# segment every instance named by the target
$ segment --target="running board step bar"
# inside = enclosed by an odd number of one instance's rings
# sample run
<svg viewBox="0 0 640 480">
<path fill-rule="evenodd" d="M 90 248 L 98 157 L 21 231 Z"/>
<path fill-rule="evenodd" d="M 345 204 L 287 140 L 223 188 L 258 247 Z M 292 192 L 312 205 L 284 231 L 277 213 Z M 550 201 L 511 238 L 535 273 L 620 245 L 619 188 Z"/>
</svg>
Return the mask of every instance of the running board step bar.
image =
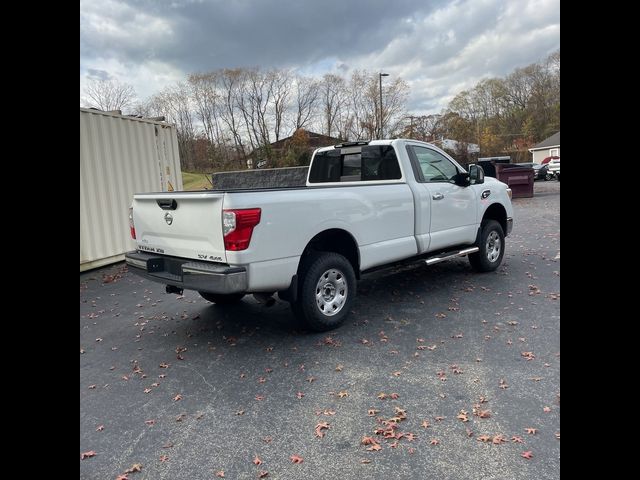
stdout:
<svg viewBox="0 0 640 480">
<path fill-rule="evenodd" d="M 449 252 L 444 252 L 438 255 L 429 258 L 425 260 L 427 265 L 432 265 L 439 262 L 451 259 L 456 257 L 460 257 L 465 256 L 471 253 L 479 252 L 479 247 L 475 246 L 468 248 L 462 250 Z"/>
</svg>

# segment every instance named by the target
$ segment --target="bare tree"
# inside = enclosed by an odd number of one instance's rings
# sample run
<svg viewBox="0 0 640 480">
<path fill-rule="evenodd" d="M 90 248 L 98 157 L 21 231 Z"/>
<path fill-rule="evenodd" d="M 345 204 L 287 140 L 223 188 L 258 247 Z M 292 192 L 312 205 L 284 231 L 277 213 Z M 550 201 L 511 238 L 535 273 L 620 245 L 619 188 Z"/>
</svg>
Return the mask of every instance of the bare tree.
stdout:
<svg viewBox="0 0 640 480">
<path fill-rule="evenodd" d="M 121 110 L 128 107 L 132 107 L 136 98 L 136 92 L 131 84 L 121 83 L 116 80 L 104 80 L 90 79 L 84 90 L 85 97 L 84 102 L 85 106 L 92 108 L 97 108 L 104 111 L 108 111 Z"/>
<path fill-rule="evenodd" d="M 295 80 L 295 90 L 296 94 L 295 101 L 295 130 L 303 128 L 313 120 L 318 103 L 319 95 L 319 86 L 317 81 L 299 76 Z"/>
<path fill-rule="evenodd" d="M 330 137 L 338 118 L 346 101 L 346 91 L 344 78 L 333 74 L 325 74 L 321 83 L 321 98 L 324 117 L 324 122 L 325 134 Z"/>
<path fill-rule="evenodd" d="M 278 70 L 274 69 L 267 74 L 269 87 L 271 91 L 271 96 L 274 124 L 274 129 L 275 141 L 279 141 L 281 131 L 283 124 L 284 114 L 288 105 L 288 101 L 291 91 L 292 77 L 290 72 L 286 70 Z"/>
</svg>

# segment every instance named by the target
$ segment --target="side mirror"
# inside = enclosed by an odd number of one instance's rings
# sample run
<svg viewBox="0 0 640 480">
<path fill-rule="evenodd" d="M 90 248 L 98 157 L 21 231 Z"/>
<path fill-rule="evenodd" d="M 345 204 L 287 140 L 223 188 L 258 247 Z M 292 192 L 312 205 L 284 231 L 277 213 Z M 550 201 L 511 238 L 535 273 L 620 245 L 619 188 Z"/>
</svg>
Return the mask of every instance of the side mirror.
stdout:
<svg viewBox="0 0 640 480">
<path fill-rule="evenodd" d="M 470 185 L 471 183 L 470 184 L 469 174 L 465 172 L 461 172 L 457 174 L 456 174 L 454 178 L 453 179 L 455 184 L 459 186 L 465 187 Z"/>
<path fill-rule="evenodd" d="M 470 184 L 474 185 L 475 184 L 480 184 L 484 183 L 484 171 L 482 167 L 476 164 L 472 164 L 468 166 Z"/>
</svg>

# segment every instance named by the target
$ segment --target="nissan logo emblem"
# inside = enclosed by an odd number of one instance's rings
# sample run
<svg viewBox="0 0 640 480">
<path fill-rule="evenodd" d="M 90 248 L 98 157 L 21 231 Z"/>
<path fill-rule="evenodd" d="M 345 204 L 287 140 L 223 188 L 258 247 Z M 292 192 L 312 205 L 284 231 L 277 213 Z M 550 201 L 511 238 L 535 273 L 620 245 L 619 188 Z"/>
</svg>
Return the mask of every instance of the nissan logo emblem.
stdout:
<svg viewBox="0 0 640 480">
<path fill-rule="evenodd" d="M 164 218 L 167 224 L 170 225 L 172 224 L 173 220 L 173 216 L 169 213 L 167 212 L 164 216 Z"/>
</svg>

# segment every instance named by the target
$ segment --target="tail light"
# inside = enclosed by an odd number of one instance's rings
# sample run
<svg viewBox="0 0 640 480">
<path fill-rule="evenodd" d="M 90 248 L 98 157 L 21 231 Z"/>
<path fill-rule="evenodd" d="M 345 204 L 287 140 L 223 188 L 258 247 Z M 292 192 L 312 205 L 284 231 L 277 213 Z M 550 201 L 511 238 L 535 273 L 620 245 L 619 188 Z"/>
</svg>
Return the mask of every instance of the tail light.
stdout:
<svg viewBox="0 0 640 480">
<path fill-rule="evenodd" d="M 255 208 L 253 209 L 227 209 L 223 210 L 223 229 L 225 249 L 231 251 L 237 251 L 246 250 L 249 246 L 254 227 L 260 222 L 261 216 L 261 208 Z"/>
<path fill-rule="evenodd" d="M 133 207 L 129 207 L 129 220 L 130 232 L 131 238 L 135 240 L 136 239 L 136 235 L 134 223 L 133 218 Z"/>
</svg>

